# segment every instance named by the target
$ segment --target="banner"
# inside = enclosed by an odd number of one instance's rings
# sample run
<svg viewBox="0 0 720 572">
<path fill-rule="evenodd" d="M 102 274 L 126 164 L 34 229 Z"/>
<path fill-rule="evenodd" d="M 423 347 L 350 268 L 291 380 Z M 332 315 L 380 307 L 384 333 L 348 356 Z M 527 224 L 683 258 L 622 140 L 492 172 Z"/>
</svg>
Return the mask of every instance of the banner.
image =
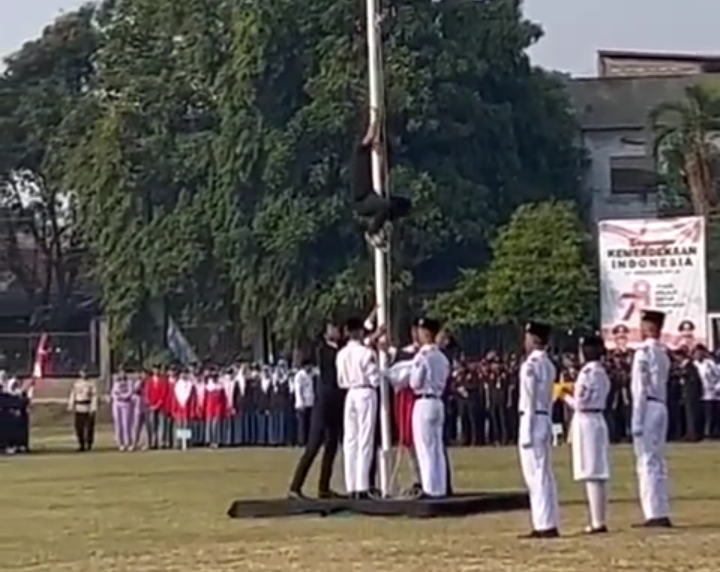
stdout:
<svg viewBox="0 0 720 572">
<path fill-rule="evenodd" d="M 707 344 L 706 256 L 705 249 L 705 223 L 702 217 L 686 217 L 672 219 L 650 220 L 623 220 L 603 221 L 599 223 L 599 253 L 602 332 L 608 347 L 634 347 L 640 342 L 640 314 L 643 309 L 659 310 L 666 314 L 662 341 L 672 348 L 684 345 L 690 347 L 698 343 Z"/>
</svg>

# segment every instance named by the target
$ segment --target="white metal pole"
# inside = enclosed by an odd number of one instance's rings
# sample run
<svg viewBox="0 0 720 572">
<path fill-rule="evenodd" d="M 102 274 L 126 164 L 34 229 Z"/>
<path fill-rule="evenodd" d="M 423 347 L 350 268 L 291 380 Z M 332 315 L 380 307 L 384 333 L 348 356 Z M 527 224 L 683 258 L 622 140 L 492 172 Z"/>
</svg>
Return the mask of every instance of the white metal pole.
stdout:
<svg viewBox="0 0 720 572">
<path fill-rule="evenodd" d="M 382 112 L 384 101 L 382 78 L 382 63 L 379 28 L 378 0 L 366 0 L 369 91 L 370 124 L 375 126 L 376 133 L 382 133 L 384 117 Z M 388 382 L 382 379 L 380 390 L 381 449 L 379 457 L 380 487 L 383 496 L 387 497 L 391 495 L 390 469 L 391 447 L 390 416 L 390 398 Z M 389 238 L 387 236 L 386 251 L 376 247 L 374 252 L 375 272 L 375 284 L 378 327 L 388 326 L 389 320 L 388 264 L 390 255 Z M 383 149 L 378 145 L 374 145 L 372 155 L 372 177 L 374 191 L 382 196 L 387 193 L 387 189 L 383 189 L 384 184 L 383 167 Z M 385 370 L 388 364 L 388 355 L 384 352 L 380 352 L 380 369 Z M 386 144 L 384 138 L 381 143 Z"/>
</svg>

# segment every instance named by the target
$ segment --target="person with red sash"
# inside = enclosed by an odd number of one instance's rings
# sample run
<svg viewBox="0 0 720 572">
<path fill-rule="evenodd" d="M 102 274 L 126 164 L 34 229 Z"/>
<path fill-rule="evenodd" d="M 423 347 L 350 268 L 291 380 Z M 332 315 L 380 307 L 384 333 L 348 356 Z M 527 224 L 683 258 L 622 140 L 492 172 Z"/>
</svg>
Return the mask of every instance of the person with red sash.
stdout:
<svg viewBox="0 0 720 572">
<path fill-rule="evenodd" d="M 205 445 L 206 443 L 206 396 L 206 390 L 207 380 L 203 372 L 196 370 L 193 374 L 193 382 L 195 393 L 194 407 L 192 427 L 193 435 L 193 443 L 197 445 Z"/>
<path fill-rule="evenodd" d="M 166 432 L 166 426 L 169 419 L 167 416 L 167 407 L 169 396 L 169 383 L 167 378 L 158 367 L 153 367 L 152 373 L 148 377 L 143 388 L 143 396 L 146 407 L 146 425 L 148 444 L 149 448 L 156 449 L 168 445 L 165 440 Z"/>
<path fill-rule="evenodd" d="M 225 391 L 223 386 L 218 379 L 217 372 L 211 371 L 208 377 L 205 389 L 205 409 L 206 431 L 206 442 L 212 448 L 218 448 L 220 444 L 220 427 L 221 419 L 226 415 L 227 405 L 227 401 Z"/>
<path fill-rule="evenodd" d="M 188 372 L 181 372 L 173 385 L 172 398 L 172 415 L 175 427 L 180 430 L 187 430 L 195 412 L 195 388 L 192 380 Z"/>
</svg>

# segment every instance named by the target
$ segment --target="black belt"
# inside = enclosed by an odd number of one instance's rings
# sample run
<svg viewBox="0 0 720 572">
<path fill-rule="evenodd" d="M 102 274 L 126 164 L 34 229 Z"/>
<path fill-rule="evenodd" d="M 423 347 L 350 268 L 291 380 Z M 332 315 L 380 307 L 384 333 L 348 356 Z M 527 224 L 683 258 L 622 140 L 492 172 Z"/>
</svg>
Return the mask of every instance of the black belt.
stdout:
<svg viewBox="0 0 720 572">
<path fill-rule="evenodd" d="M 353 386 L 349 388 L 348 389 L 348 390 L 359 389 L 374 389 L 376 388 L 370 385 L 360 385 L 358 386 Z"/>
<path fill-rule="evenodd" d="M 663 403 L 665 402 L 660 399 L 652 396 L 648 396 L 647 395 L 646 400 L 650 402 L 662 403 L 665 404 Z"/>
<path fill-rule="evenodd" d="M 584 409 L 577 411 L 580 413 L 597 414 L 604 413 L 604 410 L 600 409 Z"/>
<path fill-rule="evenodd" d="M 440 399 L 440 397 L 436 395 L 432 394 L 416 394 L 416 398 L 419 399 Z"/>
<path fill-rule="evenodd" d="M 535 411 L 534 414 L 537 415 L 547 415 L 550 414 L 546 411 Z M 518 415 L 522 416 L 526 414 L 526 412 L 522 411 L 518 413 L 520 414 Z"/>
<path fill-rule="evenodd" d="M 91 400 L 85 400 L 79 401 L 81 400 L 77 400 L 73 403 L 76 405 L 89 405 L 91 404 Z"/>
</svg>

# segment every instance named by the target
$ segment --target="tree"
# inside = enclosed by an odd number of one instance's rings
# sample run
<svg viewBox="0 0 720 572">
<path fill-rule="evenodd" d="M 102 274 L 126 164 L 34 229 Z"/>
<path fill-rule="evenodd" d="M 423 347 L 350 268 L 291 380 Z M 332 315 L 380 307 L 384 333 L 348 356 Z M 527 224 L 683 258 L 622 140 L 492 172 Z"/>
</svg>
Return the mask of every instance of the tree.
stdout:
<svg viewBox="0 0 720 572">
<path fill-rule="evenodd" d="M 517 324 L 530 319 L 544 320 L 557 327 L 573 328 L 590 325 L 596 312 L 596 281 L 589 259 L 589 238 L 573 206 L 568 203 L 550 201 L 521 206 L 515 213 L 508 225 L 501 230 L 493 246 L 493 257 L 486 274 L 484 303 L 488 314 L 497 324 Z"/>
<path fill-rule="evenodd" d="M 222 316 L 251 329 L 267 322 L 287 345 L 307 336 L 331 313 L 368 304 L 371 296 L 370 258 L 349 209 L 348 159 L 352 144 L 365 128 L 367 79 L 362 6 L 354 1 L 251 0 L 242 4 L 229 0 L 126 0 L 108 5 L 98 23 L 103 45 L 95 57 L 97 73 L 84 101 L 91 124 L 75 146 L 64 178 L 77 193 L 82 234 L 94 258 L 94 275 L 114 324 L 117 345 L 155 336 L 145 328 L 158 306 L 191 322 Z M 469 267 L 486 261 L 489 240 L 520 203 L 552 196 L 569 199 L 577 195 L 581 156 L 573 144 L 575 128 L 561 83 L 530 67 L 525 51 L 540 35 L 539 27 L 523 19 L 520 0 L 462 4 L 450 10 L 430 0 L 401 0 L 388 9 L 383 22 L 385 49 L 392 191 L 413 196 L 414 217 L 396 229 L 393 259 L 395 293 L 409 305 L 418 292 L 451 283 L 459 263 Z"/>
<path fill-rule="evenodd" d="M 718 206 L 719 149 L 720 135 L 720 90 L 716 85 L 698 84 L 686 88 L 684 100 L 676 102 L 664 102 L 650 112 L 649 118 L 654 134 L 654 153 L 666 182 L 665 194 L 676 207 L 684 199 L 690 203 L 695 214 L 706 216 Z"/>
<path fill-rule="evenodd" d="M 44 30 L 41 38 L 28 43 L 6 60 L 6 68 L 0 79 L 1 108 L 0 118 L 0 202 L 2 234 L 0 253 L 3 262 L 21 283 L 38 319 L 54 321 L 61 328 L 82 271 L 84 251 L 76 232 L 74 201 L 71 190 L 63 186 L 63 165 L 70 142 L 87 119 L 80 111 L 80 105 L 94 74 L 92 59 L 100 38 L 93 24 L 95 8 L 89 5 L 59 18 Z"/>
</svg>

